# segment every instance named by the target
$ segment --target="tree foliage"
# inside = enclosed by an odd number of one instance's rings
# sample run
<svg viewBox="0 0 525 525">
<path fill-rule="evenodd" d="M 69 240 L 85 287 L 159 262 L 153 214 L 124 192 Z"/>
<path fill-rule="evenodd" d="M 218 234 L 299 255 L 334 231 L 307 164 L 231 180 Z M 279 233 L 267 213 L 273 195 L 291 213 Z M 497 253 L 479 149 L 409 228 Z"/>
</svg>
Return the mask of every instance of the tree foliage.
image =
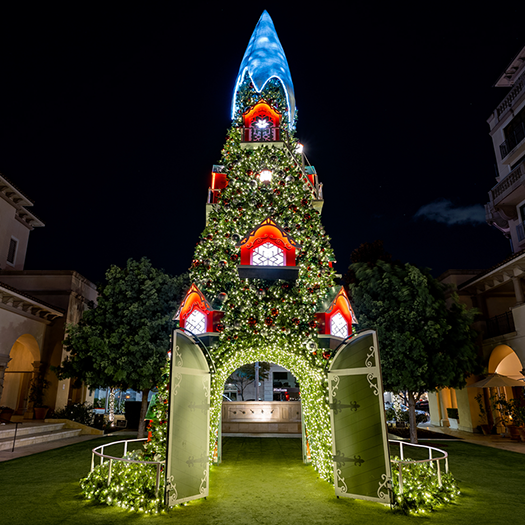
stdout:
<svg viewBox="0 0 525 525">
<path fill-rule="evenodd" d="M 85 312 L 79 325 L 69 325 L 65 345 L 69 353 L 58 371 L 60 377 L 69 377 L 84 381 L 89 387 L 111 387 L 123 390 L 130 389 L 143 392 L 143 405 L 147 406 L 148 391 L 159 383 L 170 344 L 170 335 L 173 328 L 173 316 L 178 304 L 178 300 L 184 293 L 185 280 L 181 277 L 173 278 L 153 267 L 148 259 L 143 258 L 139 261 L 129 259 L 125 268 L 111 266 L 106 273 L 106 282 L 98 287 L 98 305 Z"/>
<path fill-rule="evenodd" d="M 379 340 L 384 384 L 386 389 L 395 392 L 405 391 L 409 393 L 409 408 L 423 392 L 445 387 L 462 388 L 469 374 L 479 371 L 475 340 L 477 334 L 471 327 L 474 315 L 459 303 L 455 294 L 451 295 L 451 305 L 447 308 L 444 286 L 431 276 L 429 272 L 409 264 L 402 264 L 382 255 L 382 245 L 376 245 L 375 250 L 368 245 L 363 250 L 356 252 L 348 274 L 349 287 L 361 328 L 371 328 L 377 331 Z"/>
<path fill-rule="evenodd" d="M 240 391 L 241 399 L 244 400 L 244 393 L 246 388 L 255 381 L 256 376 L 255 363 L 251 363 L 242 366 L 229 376 L 227 383 L 231 383 L 236 385 Z M 263 362 L 259 362 L 259 380 L 262 381 L 268 379 L 271 366 L 269 363 Z"/>
</svg>

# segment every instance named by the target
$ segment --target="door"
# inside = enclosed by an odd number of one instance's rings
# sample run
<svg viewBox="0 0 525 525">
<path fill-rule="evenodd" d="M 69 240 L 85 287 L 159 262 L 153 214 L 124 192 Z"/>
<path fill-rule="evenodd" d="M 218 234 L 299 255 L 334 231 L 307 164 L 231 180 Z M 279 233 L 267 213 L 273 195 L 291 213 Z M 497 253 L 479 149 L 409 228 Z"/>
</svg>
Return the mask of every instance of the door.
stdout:
<svg viewBox="0 0 525 525">
<path fill-rule="evenodd" d="M 332 362 L 328 376 L 335 488 L 336 495 L 387 503 L 391 503 L 391 472 L 379 356 L 376 332 L 367 330 L 356 334 L 340 348 Z"/>
<path fill-rule="evenodd" d="M 208 496 L 209 464 L 208 460 L 209 448 L 210 371 L 205 355 L 191 335 L 180 330 L 174 330 L 171 365 L 166 467 L 166 504 L 170 506 L 195 499 Z"/>
</svg>

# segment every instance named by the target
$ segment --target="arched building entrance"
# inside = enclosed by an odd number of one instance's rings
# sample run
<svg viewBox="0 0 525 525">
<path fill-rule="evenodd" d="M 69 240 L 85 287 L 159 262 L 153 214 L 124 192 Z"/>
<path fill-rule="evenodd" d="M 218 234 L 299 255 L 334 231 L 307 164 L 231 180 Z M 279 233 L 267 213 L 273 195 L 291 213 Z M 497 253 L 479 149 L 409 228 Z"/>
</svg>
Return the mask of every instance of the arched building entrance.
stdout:
<svg viewBox="0 0 525 525">
<path fill-rule="evenodd" d="M 524 368 L 524 367 L 515 351 L 510 346 L 503 344 L 495 347 L 491 353 L 488 365 L 488 373 L 496 373 L 510 377 L 517 380 L 524 378 L 521 372 Z"/>
<path fill-rule="evenodd" d="M 37 341 L 33 335 L 25 334 L 17 338 L 10 351 L 9 356 L 10 360 L 4 373 L 4 383 L 0 405 L 11 407 L 19 414 L 23 414 L 27 408 L 27 401 L 30 383 L 33 376 L 39 370 L 40 362 L 40 349 Z"/>
</svg>

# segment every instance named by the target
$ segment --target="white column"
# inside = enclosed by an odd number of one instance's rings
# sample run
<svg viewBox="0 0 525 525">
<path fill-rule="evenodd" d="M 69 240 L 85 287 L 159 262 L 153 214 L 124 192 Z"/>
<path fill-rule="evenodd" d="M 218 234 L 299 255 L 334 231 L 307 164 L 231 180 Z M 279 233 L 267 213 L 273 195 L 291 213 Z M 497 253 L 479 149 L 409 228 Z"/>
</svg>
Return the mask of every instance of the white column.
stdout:
<svg viewBox="0 0 525 525">
<path fill-rule="evenodd" d="M 516 297 L 516 304 L 519 305 L 523 304 L 525 302 L 525 298 L 521 282 L 521 278 L 519 277 L 512 277 L 513 284 L 514 286 L 514 290 Z"/>
</svg>

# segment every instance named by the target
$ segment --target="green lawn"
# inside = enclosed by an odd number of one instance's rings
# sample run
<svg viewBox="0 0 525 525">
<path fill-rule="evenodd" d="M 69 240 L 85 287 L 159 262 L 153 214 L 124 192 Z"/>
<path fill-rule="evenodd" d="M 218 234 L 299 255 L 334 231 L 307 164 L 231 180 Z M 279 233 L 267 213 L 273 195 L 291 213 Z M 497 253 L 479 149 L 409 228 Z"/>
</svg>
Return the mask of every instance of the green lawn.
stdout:
<svg viewBox="0 0 525 525">
<path fill-rule="evenodd" d="M 336 498 L 331 485 L 319 479 L 314 470 L 301 462 L 301 440 L 286 439 L 224 438 L 223 464 L 210 469 L 210 496 L 205 500 L 197 500 L 163 515 L 152 517 L 87 502 L 81 495 L 78 480 L 88 472 L 91 459 L 90 448 L 116 438 L 101 438 L 95 440 L 6 462 L 0 464 L 0 521 L 9 525 L 46 524 L 130 524 L 147 522 L 197 524 L 251 524 L 351 524 L 393 525 L 405 523 L 497 525 L 522 522 L 525 511 L 525 455 L 465 443 L 451 442 L 438 445 L 449 453 L 451 470 L 459 482 L 462 493 L 458 503 L 424 517 L 409 517 L 392 513 L 388 507 L 369 502 Z"/>
</svg>

